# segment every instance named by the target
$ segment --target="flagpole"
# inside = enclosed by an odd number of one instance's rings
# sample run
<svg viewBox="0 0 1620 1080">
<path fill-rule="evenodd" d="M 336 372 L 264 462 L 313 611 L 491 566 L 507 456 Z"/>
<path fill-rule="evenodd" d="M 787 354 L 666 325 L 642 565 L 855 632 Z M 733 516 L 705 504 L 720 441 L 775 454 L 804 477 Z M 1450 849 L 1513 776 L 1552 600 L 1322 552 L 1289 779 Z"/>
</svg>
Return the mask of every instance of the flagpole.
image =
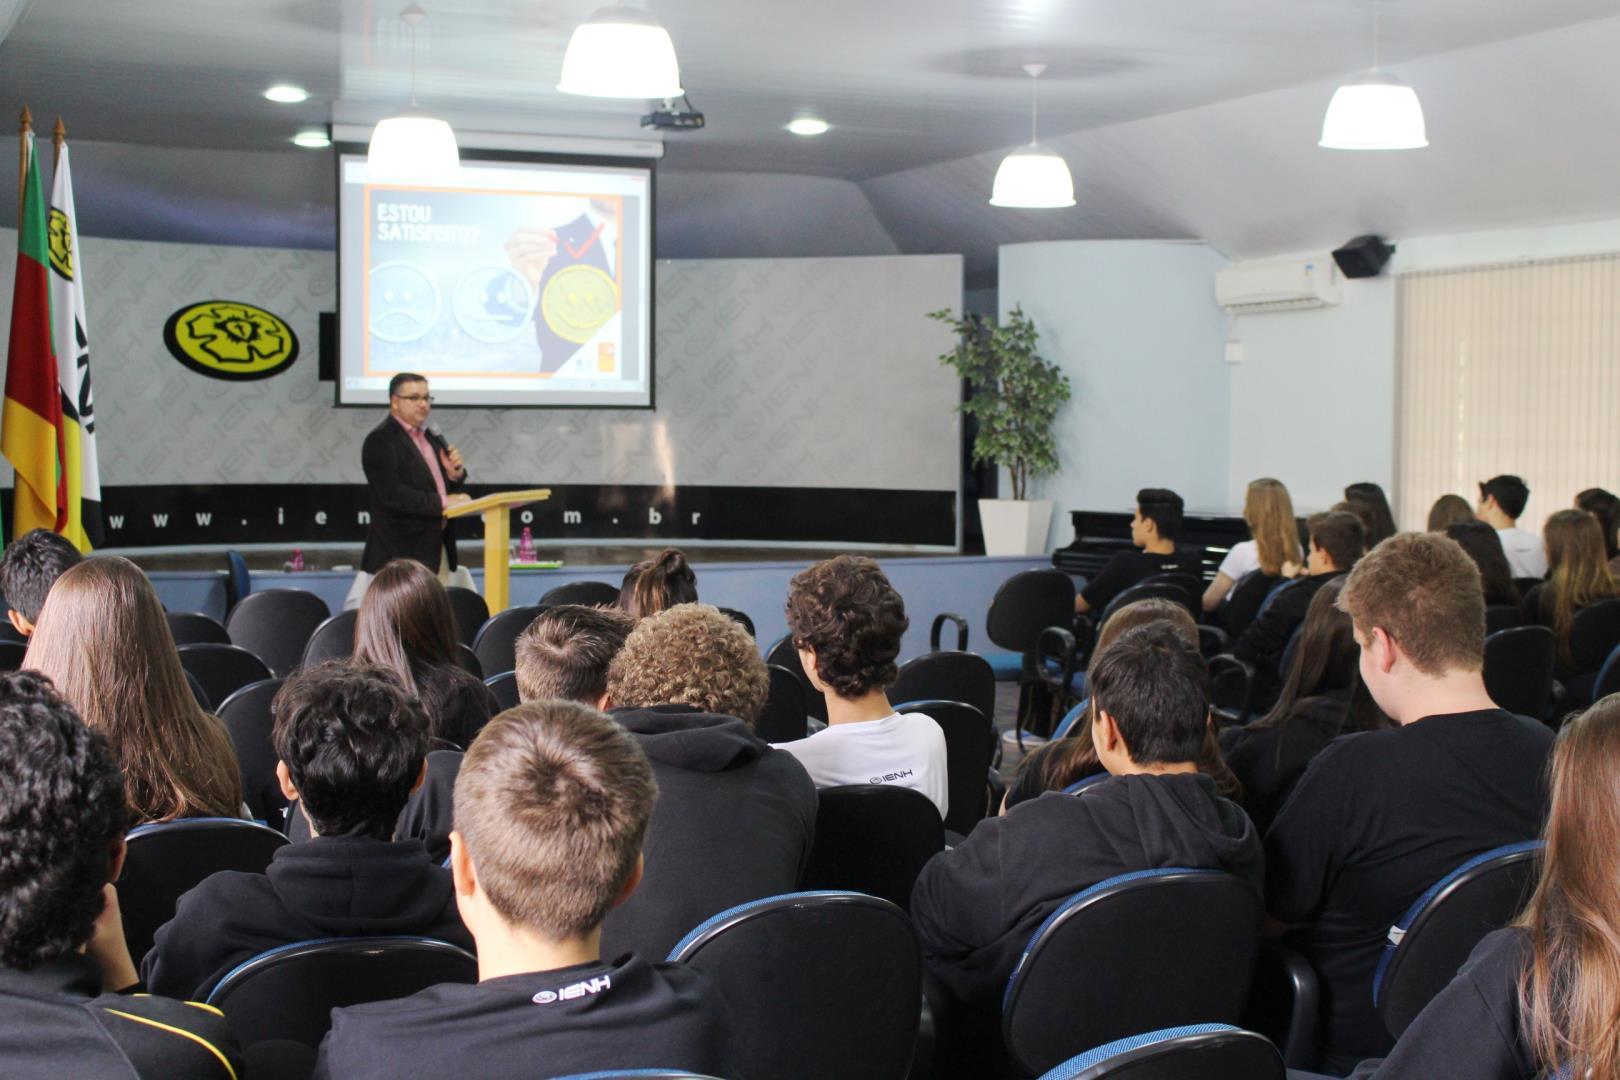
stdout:
<svg viewBox="0 0 1620 1080">
<path fill-rule="evenodd" d="M 19 144 L 20 159 L 19 167 L 18 204 L 18 221 L 20 229 L 22 216 L 28 165 L 29 145 L 29 135 L 32 129 L 31 113 L 26 103 L 22 109 L 20 119 Z"/>
<path fill-rule="evenodd" d="M 66 129 L 62 118 L 58 114 L 53 130 L 53 142 L 54 148 L 53 167 L 60 163 L 61 154 L 65 141 Z"/>
</svg>

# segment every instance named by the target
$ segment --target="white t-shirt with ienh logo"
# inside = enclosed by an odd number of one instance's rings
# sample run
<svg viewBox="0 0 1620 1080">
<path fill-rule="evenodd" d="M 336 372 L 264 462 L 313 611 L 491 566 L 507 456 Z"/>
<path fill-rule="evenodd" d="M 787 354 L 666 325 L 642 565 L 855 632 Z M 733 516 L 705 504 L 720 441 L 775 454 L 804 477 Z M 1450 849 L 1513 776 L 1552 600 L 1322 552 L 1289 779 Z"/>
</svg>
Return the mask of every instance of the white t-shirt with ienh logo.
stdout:
<svg viewBox="0 0 1620 1080">
<path fill-rule="evenodd" d="M 772 745 L 798 758 L 818 788 L 857 784 L 894 784 L 918 790 L 934 803 L 943 817 L 949 811 L 946 744 L 942 728 L 930 717 L 922 713 L 891 714 L 878 720 L 831 725 L 806 739 Z"/>
</svg>

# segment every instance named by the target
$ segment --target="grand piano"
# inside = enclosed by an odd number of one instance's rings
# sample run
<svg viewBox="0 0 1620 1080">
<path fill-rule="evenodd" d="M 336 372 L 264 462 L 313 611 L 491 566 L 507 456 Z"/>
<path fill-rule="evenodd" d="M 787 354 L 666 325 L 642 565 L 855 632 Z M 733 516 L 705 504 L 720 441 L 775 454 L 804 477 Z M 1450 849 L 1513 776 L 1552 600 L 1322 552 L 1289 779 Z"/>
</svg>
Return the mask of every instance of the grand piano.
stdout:
<svg viewBox="0 0 1620 1080">
<path fill-rule="evenodd" d="M 1075 533 L 1073 542 L 1053 552 L 1052 561 L 1055 567 L 1068 573 L 1089 578 L 1095 576 L 1113 555 L 1131 547 L 1130 530 L 1131 514 L 1116 511 L 1102 512 L 1077 510 L 1069 512 Z M 1233 545 L 1250 537 L 1242 517 L 1186 514 L 1177 547 L 1183 550 L 1194 548 L 1200 551 L 1204 579 L 1213 579 L 1221 561 Z"/>
</svg>

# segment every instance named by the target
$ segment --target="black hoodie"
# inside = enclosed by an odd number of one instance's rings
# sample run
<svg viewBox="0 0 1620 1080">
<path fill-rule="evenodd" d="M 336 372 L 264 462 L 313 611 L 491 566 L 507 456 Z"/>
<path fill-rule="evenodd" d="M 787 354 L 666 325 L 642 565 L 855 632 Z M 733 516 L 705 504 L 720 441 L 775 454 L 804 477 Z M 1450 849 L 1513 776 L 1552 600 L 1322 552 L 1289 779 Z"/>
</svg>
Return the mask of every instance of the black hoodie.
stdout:
<svg viewBox="0 0 1620 1080">
<path fill-rule="evenodd" d="M 157 931 L 152 949 L 140 964 L 144 982 L 151 993 L 180 998 L 204 997 L 216 982 L 238 964 L 267 949 L 311 939 L 354 936 L 425 935 L 472 949 L 472 942 L 457 913 L 449 871 L 432 864 L 419 840 L 392 842 L 353 837 L 318 837 L 277 850 L 265 875 L 230 871 L 213 874 L 180 898 L 174 918 Z"/>
<path fill-rule="evenodd" d="M 1223 870 L 1252 882 L 1258 894 L 1264 887 L 1263 851 L 1259 835 L 1240 807 L 1216 795 L 1213 781 L 1201 774 L 1132 775 L 1101 779 L 1075 795 L 1049 793 L 1011 808 L 1006 815 L 981 822 L 960 846 L 935 856 L 924 868 L 912 893 L 911 914 L 929 969 L 965 1006 L 997 1006 L 1019 957 L 1041 922 L 1070 896 L 1111 877 L 1140 870 L 1170 867 Z"/>
<path fill-rule="evenodd" d="M 606 916 L 601 945 L 604 957 L 633 952 L 650 959 L 662 959 L 685 934 L 707 918 L 739 903 L 796 890 L 810 853 L 817 807 L 815 787 L 804 767 L 789 754 L 772 749 L 739 719 L 673 705 L 613 710 L 610 715 L 633 734 L 651 762 L 659 791 L 645 846 L 645 877 L 633 896 Z"/>
</svg>

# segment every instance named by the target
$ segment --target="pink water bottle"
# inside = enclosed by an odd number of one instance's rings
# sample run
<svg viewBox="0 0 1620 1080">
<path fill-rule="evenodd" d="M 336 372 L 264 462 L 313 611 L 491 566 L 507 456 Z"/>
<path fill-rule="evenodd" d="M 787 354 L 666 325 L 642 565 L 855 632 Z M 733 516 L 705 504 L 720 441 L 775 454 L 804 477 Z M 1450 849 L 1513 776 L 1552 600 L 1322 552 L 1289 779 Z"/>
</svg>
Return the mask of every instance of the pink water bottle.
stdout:
<svg viewBox="0 0 1620 1080">
<path fill-rule="evenodd" d="M 525 525 L 520 536 L 518 552 L 518 560 L 523 563 L 531 563 L 536 561 L 536 553 L 531 528 Z"/>
<path fill-rule="evenodd" d="M 295 549 L 290 562 L 290 569 L 294 572 L 299 572 L 305 569 L 304 560 L 301 549 Z"/>
</svg>

